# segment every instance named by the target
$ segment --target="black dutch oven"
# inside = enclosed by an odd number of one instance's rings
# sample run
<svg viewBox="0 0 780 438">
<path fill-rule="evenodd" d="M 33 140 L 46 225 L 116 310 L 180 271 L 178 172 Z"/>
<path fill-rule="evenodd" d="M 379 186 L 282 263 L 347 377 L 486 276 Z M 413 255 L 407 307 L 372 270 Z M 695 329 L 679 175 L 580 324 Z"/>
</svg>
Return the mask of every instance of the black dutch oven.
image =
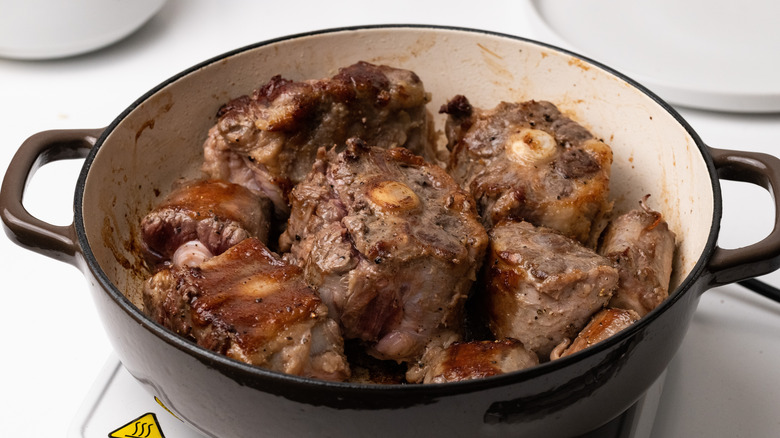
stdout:
<svg viewBox="0 0 780 438">
<path fill-rule="evenodd" d="M 776 191 L 780 183 L 780 161 L 769 155 L 708 148 L 674 109 L 640 85 L 605 66 L 569 52 L 534 41 L 482 31 L 441 27 L 392 25 L 328 30 L 266 41 L 219 56 L 176 75 L 137 100 L 105 129 L 42 132 L 25 141 L 15 156 L 4 178 L 0 203 L 6 233 L 21 246 L 78 266 L 84 273 L 113 347 L 127 370 L 179 418 L 212 437 L 398 436 L 571 436 L 588 432 L 610 421 L 638 400 L 666 367 L 682 341 L 701 294 L 713 287 L 744 280 L 776 270 L 780 261 L 780 227 L 763 240 L 741 249 L 722 249 L 717 244 L 721 215 L 720 179 L 747 181 Z M 266 371 L 207 351 L 154 323 L 135 307 L 146 273 L 141 259 L 138 229 L 141 218 L 166 194 L 175 178 L 196 176 L 202 159 L 202 143 L 219 107 L 231 98 L 248 93 L 277 73 L 289 79 L 323 78 L 359 60 L 415 70 L 432 96 L 432 112 L 455 94 L 465 94 L 475 106 L 489 108 L 504 100 L 550 100 L 613 147 L 614 156 L 611 191 L 616 211 L 631 208 L 645 193 L 652 193 L 651 206 L 662 211 L 679 239 L 669 299 L 625 331 L 582 352 L 526 370 L 495 377 L 457 383 L 414 385 L 368 385 L 319 381 Z M 86 158 L 76 186 L 73 224 L 55 227 L 32 216 L 21 205 L 25 184 L 38 167 L 53 160 Z"/>
</svg>

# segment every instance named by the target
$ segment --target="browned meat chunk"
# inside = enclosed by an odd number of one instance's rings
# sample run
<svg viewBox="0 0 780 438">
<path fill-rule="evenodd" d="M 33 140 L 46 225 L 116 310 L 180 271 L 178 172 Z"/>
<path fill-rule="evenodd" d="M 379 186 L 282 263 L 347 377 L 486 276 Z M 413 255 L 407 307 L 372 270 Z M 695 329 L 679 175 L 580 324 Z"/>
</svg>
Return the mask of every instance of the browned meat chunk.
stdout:
<svg viewBox="0 0 780 438">
<path fill-rule="evenodd" d="M 486 289 L 483 296 L 488 326 L 497 338 L 512 338 L 520 340 L 525 346 L 542 357 L 548 357 L 551 350 L 565 338 L 573 338 L 584 326 L 590 317 L 608 302 L 618 282 L 618 273 L 610 261 L 575 241 L 547 228 L 535 227 L 529 223 L 505 221 L 495 226 L 490 233 L 490 244 L 485 265 Z"/>
<path fill-rule="evenodd" d="M 286 263 L 255 238 L 247 238 L 223 253 L 195 267 L 176 267 L 162 270 L 148 280 L 143 295 L 145 311 L 154 320 L 181 335 L 194 340 L 201 346 L 244 362 L 289 374 L 333 380 L 346 380 L 349 376 L 349 368 L 343 352 L 343 343 L 337 323 L 327 316 L 327 308 L 303 280 L 300 268 Z"/>
<path fill-rule="evenodd" d="M 373 357 L 403 361 L 417 359 L 430 338 L 440 330 L 460 328 L 465 299 L 479 269 L 487 243 L 487 236 L 478 219 L 473 201 L 440 167 L 430 164 L 403 148 L 384 149 L 369 147 L 359 139 L 351 139 L 343 152 L 321 149 L 311 174 L 291 192 L 292 211 L 287 229 L 280 239 L 280 249 L 290 248 L 290 257 L 304 268 L 307 282 L 318 291 L 333 317 L 340 321 L 346 337 L 365 340 Z"/>
<path fill-rule="evenodd" d="M 569 339 L 565 339 L 551 352 L 550 359 L 553 360 L 573 354 L 614 335 L 637 321 L 640 317 L 637 313 L 631 310 L 614 309 L 604 309 L 598 312 L 578 335 L 572 343 Z"/>
<path fill-rule="evenodd" d="M 141 224 L 141 233 L 146 255 L 154 264 L 171 261 L 175 264 L 194 265 L 214 255 L 218 255 L 247 237 L 256 237 L 265 242 L 268 238 L 271 208 L 270 201 L 241 186 L 220 181 L 194 181 L 175 190 L 169 195 L 152 211 L 145 216 Z"/>
<path fill-rule="evenodd" d="M 640 202 L 641 208 L 626 213 L 614 219 L 606 229 L 600 244 L 599 253 L 613 260 L 620 273 L 619 286 L 609 303 L 611 307 L 633 310 L 643 317 L 668 297 L 668 292 L 675 247 L 675 235 L 670 229 L 660 213 L 649 209 L 646 204 L 647 196 Z"/>
<path fill-rule="evenodd" d="M 488 228 L 505 218 L 528 221 L 536 225 L 555 229 L 584 243 L 590 243 L 601 231 L 601 217 L 611 209 L 608 194 L 612 154 L 610 147 L 595 138 L 586 129 L 562 114 L 552 103 L 544 101 L 530 101 L 519 103 L 502 102 L 492 110 L 474 109 L 465 97 L 457 96 L 440 110 L 449 114 L 446 126 L 448 145 L 451 152 L 448 170 L 459 184 L 470 191 L 476 200 L 484 223 Z"/>
<path fill-rule="evenodd" d="M 505 340 L 485 341 L 453 342 L 447 345 L 436 344 L 428 347 L 422 359 L 409 369 L 406 375 L 408 381 L 412 383 L 441 383 L 476 379 L 498 375 L 531 367 L 540 363 L 536 354 L 526 349 L 521 342 L 513 339 L 503 339 Z"/>
<path fill-rule="evenodd" d="M 204 146 L 205 153 L 204 172 L 212 177 L 233 181 L 263 192 L 273 200 L 278 211 L 288 212 L 286 197 L 290 189 L 305 177 L 314 161 L 318 148 L 342 144 L 352 136 L 360 137 L 370 144 L 383 148 L 404 147 L 428 159 L 434 159 L 433 143 L 429 141 L 429 126 L 432 120 L 425 106 L 430 99 L 419 77 L 411 71 L 360 62 L 342 69 L 333 78 L 296 82 L 276 76 L 249 96 L 242 96 L 227 103 L 218 113 L 219 120 L 211 130 Z"/>
</svg>

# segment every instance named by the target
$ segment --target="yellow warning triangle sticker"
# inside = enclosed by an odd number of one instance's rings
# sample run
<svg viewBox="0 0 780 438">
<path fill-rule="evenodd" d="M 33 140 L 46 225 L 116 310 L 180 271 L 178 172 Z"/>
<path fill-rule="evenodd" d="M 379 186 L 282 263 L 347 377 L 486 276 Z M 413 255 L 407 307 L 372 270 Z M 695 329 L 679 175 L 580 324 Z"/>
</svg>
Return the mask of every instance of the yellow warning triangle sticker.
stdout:
<svg viewBox="0 0 780 438">
<path fill-rule="evenodd" d="M 158 424 L 156 416 L 154 413 L 147 413 L 132 421 L 109 433 L 108 438 L 165 438 L 163 433 Z"/>
</svg>

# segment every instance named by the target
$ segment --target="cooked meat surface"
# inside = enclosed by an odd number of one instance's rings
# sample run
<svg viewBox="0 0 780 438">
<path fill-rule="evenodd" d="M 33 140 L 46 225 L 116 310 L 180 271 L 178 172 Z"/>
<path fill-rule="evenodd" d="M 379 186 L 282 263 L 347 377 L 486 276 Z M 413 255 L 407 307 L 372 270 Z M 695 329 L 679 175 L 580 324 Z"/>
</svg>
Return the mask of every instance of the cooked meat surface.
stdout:
<svg viewBox="0 0 780 438">
<path fill-rule="evenodd" d="M 595 138 L 589 131 L 561 113 L 554 104 L 544 101 L 530 101 L 519 103 L 502 102 L 492 110 L 473 108 L 464 96 L 457 96 L 442 107 L 441 112 L 449 114 L 445 129 L 451 154 L 447 169 L 459 184 L 470 191 L 476 200 L 484 223 L 488 228 L 505 218 L 528 221 L 536 225 L 555 229 L 584 243 L 589 243 L 601 232 L 601 219 L 611 208 L 608 195 L 612 155 L 610 147 Z"/>
<path fill-rule="evenodd" d="M 271 216 L 271 204 L 267 199 L 239 185 L 215 180 L 194 181 L 175 190 L 162 201 L 157 207 L 145 216 L 141 224 L 141 233 L 145 254 L 155 264 L 170 262 L 179 265 L 194 265 L 214 255 L 220 254 L 237 243 L 251 236 L 267 242 Z"/>
<path fill-rule="evenodd" d="M 570 339 L 565 339 L 551 352 L 550 359 L 553 360 L 573 354 L 614 335 L 637 321 L 640 317 L 637 313 L 632 310 L 627 310 L 610 308 L 604 309 L 595 314 L 590 321 L 571 343 Z"/>
<path fill-rule="evenodd" d="M 428 159 L 434 159 L 433 143 L 429 141 L 429 126 L 432 120 L 425 106 L 430 99 L 419 77 L 412 71 L 362 62 L 340 69 L 335 76 L 326 79 L 295 81 L 276 76 L 249 96 L 243 96 L 229 102 L 220 109 L 217 123 L 210 131 L 204 146 L 204 172 L 212 177 L 233 181 L 263 192 L 273 200 L 278 211 L 288 211 L 286 198 L 290 189 L 304 178 L 314 161 L 318 149 L 344 143 L 349 137 L 358 136 L 377 148 L 404 147 Z"/>
<path fill-rule="evenodd" d="M 291 193 L 292 210 L 287 229 L 280 239 L 280 248 L 290 250 L 290 258 L 304 268 L 306 279 L 327 304 L 331 315 L 341 323 L 346 338 L 362 339 L 367 344 L 371 355 L 380 359 L 401 361 L 416 360 L 429 340 L 441 330 L 458 330 L 461 325 L 465 299 L 480 267 L 487 243 L 487 236 L 477 217 L 473 199 L 459 187 L 445 171 L 402 148 L 385 149 L 368 146 L 360 139 L 350 139 L 343 151 L 321 149 L 312 171 Z"/>
<path fill-rule="evenodd" d="M 485 290 L 482 297 L 489 327 L 497 339 L 508 338 L 517 339 L 540 357 L 549 357 L 550 351 L 565 338 L 573 338 L 584 326 L 592 315 L 607 304 L 618 282 L 618 273 L 609 259 L 603 257 L 576 241 L 547 228 L 534 226 L 527 222 L 502 221 L 490 231 L 490 243 L 485 264 Z"/>
<path fill-rule="evenodd" d="M 408 381 L 412 383 L 442 383 L 476 379 L 498 375 L 531 367 L 540 363 L 536 354 L 526 349 L 521 342 L 513 339 L 502 339 L 504 340 L 484 341 L 454 342 L 444 345 L 437 343 L 428 346 L 421 360 L 411 367 L 406 375 Z"/>
<path fill-rule="evenodd" d="M 283 373 L 332 380 L 346 380 L 350 374 L 348 364 L 343 352 L 343 341 L 337 323 L 327 316 L 327 308 L 312 289 L 307 286 L 298 267 L 286 263 L 256 238 L 247 238 L 221 254 L 210 259 L 195 267 L 184 266 L 161 270 L 147 281 L 143 298 L 146 313 L 157 322 L 204 347 L 238 360 Z"/>
<path fill-rule="evenodd" d="M 465 96 L 457 95 L 442 106 L 448 150 L 437 150 L 433 118 L 426 106 L 432 98 L 415 72 L 360 61 L 327 78 L 295 80 L 276 75 L 247 95 L 234 98 L 220 108 L 203 144 L 202 179 L 179 187 L 142 219 L 141 227 L 142 250 L 152 272 L 137 303 L 151 319 L 203 347 L 249 364 L 292 375 L 357 383 L 440 383 L 477 379 L 520 370 L 575 353 L 629 326 L 667 298 L 676 239 L 661 215 L 640 201 L 641 207 L 607 222 L 612 215 L 609 195 L 612 149 L 549 101 L 501 102 L 492 109 L 473 107 Z"/>
<path fill-rule="evenodd" d="M 668 297 L 668 293 L 675 246 L 675 235 L 670 229 L 660 213 L 646 206 L 646 196 L 640 203 L 642 207 L 619 216 L 610 222 L 603 236 L 599 249 L 599 253 L 611 259 L 619 270 L 620 278 L 618 288 L 610 301 L 609 306 L 636 311 L 642 317 L 657 306 Z"/>
</svg>

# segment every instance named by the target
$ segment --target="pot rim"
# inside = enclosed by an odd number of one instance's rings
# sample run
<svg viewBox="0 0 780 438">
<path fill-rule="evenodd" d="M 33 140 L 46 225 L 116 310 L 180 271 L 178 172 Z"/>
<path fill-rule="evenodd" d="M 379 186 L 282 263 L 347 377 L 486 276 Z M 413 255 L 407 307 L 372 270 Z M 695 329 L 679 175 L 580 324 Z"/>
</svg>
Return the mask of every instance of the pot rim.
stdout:
<svg viewBox="0 0 780 438">
<path fill-rule="evenodd" d="M 722 199 L 717 171 L 707 146 L 693 129 L 672 106 L 641 84 L 608 66 L 579 54 L 553 45 L 524 37 L 486 30 L 455 26 L 416 24 L 373 24 L 328 28 L 293 34 L 265 40 L 228 51 L 199 63 L 170 77 L 144 94 L 129 106 L 107 126 L 87 156 L 78 178 L 74 199 L 74 226 L 85 264 L 110 298 L 132 318 L 150 332 L 170 345 L 189 354 L 203 363 L 244 380 L 249 379 L 273 381 L 294 386 L 343 391 L 375 392 L 385 394 L 401 391 L 405 394 L 423 392 L 428 396 L 442 394 L 464 393 L 521 382 L 554 372 L 611 348 L 640 332 L 691 290 L 694 284 L 706 276 L 706 265 L 716 246 L 722 212 Z M 281 42 L 306 37 L 324 36 L 336 33 L 383 29 L 390 30 L 398 29 L 425 30 L 482 34 L 533 44 L 574 57 L 607 72 L 642 92 L 676 120 L 694 141 L 699 150 L 708 170 L 714 201 L 712 221 L 706 244 L 699 259 L 677 288 L 660 305 L 629 327 L 605 340 L 569 356 L 537 365 L 530 368 L 500 375 L 465 381 L 427 384 L 371 384 L 348 382 L 334 382 L 285 374 L 265 369 L 236 360 L 199 346 L 153 321 L 139 310 L 111 281 L 99 265 L 87 239 L 83 220 L 82 203 L 87 175 L 96 156 L 109 134 L 138 106 L 165 87 L 200 69 L 240 53 Z"/>
</svg>

